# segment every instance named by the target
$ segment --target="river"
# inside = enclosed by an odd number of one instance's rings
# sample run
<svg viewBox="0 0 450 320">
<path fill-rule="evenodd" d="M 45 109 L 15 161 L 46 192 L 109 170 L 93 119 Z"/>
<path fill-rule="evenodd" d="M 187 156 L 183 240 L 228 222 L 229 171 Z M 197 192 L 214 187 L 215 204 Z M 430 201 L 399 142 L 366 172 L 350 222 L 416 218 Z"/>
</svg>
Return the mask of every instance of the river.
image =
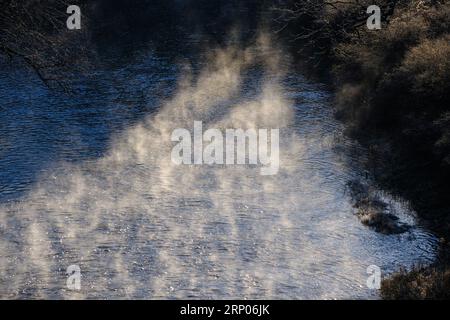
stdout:
<svg viewBox="0 0 450 320">
<path fill-rule="evenodd" d="M 0 298 L 48 298 L 155 299 L 159 298 L 334 299 L 379 298 L 379 292 L 366 286 L 368 266 L 378 265 L 383 276 L 400 268 L 434 261 L 437 249 L 437 239 L 418 224 L 407 203 L 375 188 L 363 167 L 368 151 L 344 135 L 344 126 L 335 119 L 332 97 L 326 86 L 306 79 L 292 64 L 291 59 L 265 37 L 244 47 L 231 42 L 212 49 L 205 49 L 195 58 L 187 48 L 199 45 L 199 38 L 191 35 L 180 48 L 174 43 L 166 49 L 144 46 L 132 54 L 104 53 L 101 66 L 89 75 L 73 81 L 74 94 L 70 95 L 47 88 L 25 68 L 2 66 L 0 83 Z M 175 166 L 170 159 L 172 129 L 191 128 L 194 121 L 203 121 L 209 128 L 280 128 L 280 171 L 272 176 L 259 175 L 259 169 L 248 166 Z M 410 226 L 406 233 L 382 234 L 362 224 L 356 215 L 347 182 L 357 180 L 370 186 L 388 203 L 399 220 Z M 66 271 L 70 265 L 80 266 L 81 290 L 69 290 Z"/>
</svg>

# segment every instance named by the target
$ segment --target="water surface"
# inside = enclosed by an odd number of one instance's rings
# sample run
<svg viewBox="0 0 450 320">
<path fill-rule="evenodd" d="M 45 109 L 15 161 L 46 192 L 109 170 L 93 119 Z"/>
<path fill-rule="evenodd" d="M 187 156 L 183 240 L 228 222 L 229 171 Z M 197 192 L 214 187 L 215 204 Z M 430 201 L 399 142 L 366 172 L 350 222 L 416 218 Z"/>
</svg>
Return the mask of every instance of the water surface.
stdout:
<svg viewBox="0 0 450 320">
<path fill-rule="evenodd" d="M 331 95 L 323 85 L 309 81 L 291 67 L 289 59 L 265 41 L 242 49 L 231 45 L 215 51 L 206 49 L 199 59 L 172 49 L 160 51 L 148 46 L 126 59 L 112 55 L 91 76 L 74 80 L 75 95 L 70 96 L 47 89 L 25 69 L 2 68 L 0 77 L 0 297 L 5 298 L 238 298 L 313 299 L 378 298 L 378 291 L 366 288 L 367 266 L 376 264 L 386 274 L 400 267 L 433 261 L 437 246 L 435 238 L 417 224 L 406 203 L 378 190 L 401 220 L 411 226 L 407 232 L 395 235 L 380 234 L 362 224 L 355 215 L 346 183 L 355 180 L 370 184 L 363 168 L 366 151 L 343 134 L 343 126 L 334 119 Z M 243 166 L 174 166 L 170 160 L 170 134 L 174 128 L 192 128 L 194 120 L 203 121 L 209 128 L 281 128 L 280 172 L 273 176 L 261 176 L 258 168 Z M 81 290 L 77 292 L 66 289 L 67 266 L 80 265 L 82 276 Z"/>
</svg>

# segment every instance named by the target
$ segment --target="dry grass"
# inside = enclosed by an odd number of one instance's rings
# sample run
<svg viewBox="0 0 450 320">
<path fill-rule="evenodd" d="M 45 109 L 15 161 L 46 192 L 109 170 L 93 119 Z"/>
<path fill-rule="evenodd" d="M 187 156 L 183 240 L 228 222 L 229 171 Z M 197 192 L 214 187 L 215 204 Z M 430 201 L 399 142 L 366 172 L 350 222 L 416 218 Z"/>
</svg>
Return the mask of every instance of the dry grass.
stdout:
<svg viewBox="0 0 450 320">
<path fill-rule="evenodd" d="M 416 267 L 409 272 L 405 270 L 401 270 L 390 277 L 382 281 L 381 292 L 383 298 L 389 300 L 412 300 L 435 299 L 450 299 L 450 269 L 442 270 L 433 267 L 425 268 Z"/>
</svg>

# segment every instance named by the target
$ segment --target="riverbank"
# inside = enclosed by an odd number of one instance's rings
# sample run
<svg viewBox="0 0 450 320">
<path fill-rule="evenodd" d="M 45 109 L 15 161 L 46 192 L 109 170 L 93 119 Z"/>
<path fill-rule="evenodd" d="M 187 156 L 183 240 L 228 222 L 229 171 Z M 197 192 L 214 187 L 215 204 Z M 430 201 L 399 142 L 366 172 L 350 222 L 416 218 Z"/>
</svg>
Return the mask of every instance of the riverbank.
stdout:
<svg viewBox="0 0 450 320">
<path fill-rule="evenodd" d="M 347 126 L 347 133 L 369 148 L 367 168 L 376 183 L 409 201 L 423 223 L 441 239 L 441 254 L 436 264 L 426 269 L 419 266 L 410 272 L 403 270 L 384 279 L 381 290 L 382 297 L 388 299 L 422 299 L 447 297 L 450 290 L 450 256 L 449 252 L 450 226 L 450 204 L 447 197 L 450 192 L 450 110 L 448 106 L 450 87 L 450 3 L 443 1 L 380 1 L 382 16 L 382 30 L 368 30 L 365 23 L 368 16 L 366 12 L 369 2 L 351 1 L 345 4 L 332 2 L 328 7 L 319 1 L 295 2 L 275 10 L 279 32 L 292 41 L 291 45 L 303 65 L 307 66 L 311 74 L 318 75 L 332 84 L 336 93 L 337 115 Z"/>
</svg>

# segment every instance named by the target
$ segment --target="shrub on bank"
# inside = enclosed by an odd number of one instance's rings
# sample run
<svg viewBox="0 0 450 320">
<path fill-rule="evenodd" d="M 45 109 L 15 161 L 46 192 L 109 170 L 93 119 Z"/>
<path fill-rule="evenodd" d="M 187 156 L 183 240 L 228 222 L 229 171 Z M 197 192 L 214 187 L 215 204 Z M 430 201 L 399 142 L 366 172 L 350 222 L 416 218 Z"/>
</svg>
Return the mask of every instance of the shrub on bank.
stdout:
<svg viewBox="0 0 450 320">
<path fill-rule="evenodd" d="M 401 270 L 390 277 L 383 280 L 381 287 L 381 294 L 384 299 L 391 300 L 405 300 L 442 299 L 450 299 L 450 270 L 445 271 L 434 268 L 423 268 L 417 267 L 409 272 L 405 270 Z"/>
</svg>

